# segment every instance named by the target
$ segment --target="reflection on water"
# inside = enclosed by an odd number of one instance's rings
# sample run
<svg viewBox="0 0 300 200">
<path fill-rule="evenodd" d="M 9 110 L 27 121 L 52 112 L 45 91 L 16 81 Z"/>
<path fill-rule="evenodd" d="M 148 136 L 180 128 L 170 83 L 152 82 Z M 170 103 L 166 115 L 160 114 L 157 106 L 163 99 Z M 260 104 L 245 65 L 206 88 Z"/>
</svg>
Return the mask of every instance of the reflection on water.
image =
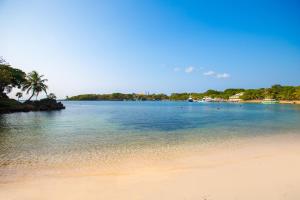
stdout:
<svg viewBox="0 0 300 200">
<path fill-rule="evenodd" d="M 146 149 L 152 152 L 166 151 L 170 148 L 176 148 L 182 145 L 189 144 L 200 145 L 217 140 L 226 140 L 226 138 L 249 136 L 264 134 L 297 133 L 300 127 L 300 106 L 294 105 L 271 105 L 249 104 L 221 104 L 215 103 L 207 104 L 180 102 L 63 102 L 68 109 L 61 111 L 19 113 L 0 115 L 0 175 L 4 176 L 14 172 L 18 169 L 44 167 L 54 167 L 63 165 L 78 166 L 82 163 L 94 164 L 96 162 L 104 165 L 125 155 L 131 155 L 142 152 Z"/>
</svg>

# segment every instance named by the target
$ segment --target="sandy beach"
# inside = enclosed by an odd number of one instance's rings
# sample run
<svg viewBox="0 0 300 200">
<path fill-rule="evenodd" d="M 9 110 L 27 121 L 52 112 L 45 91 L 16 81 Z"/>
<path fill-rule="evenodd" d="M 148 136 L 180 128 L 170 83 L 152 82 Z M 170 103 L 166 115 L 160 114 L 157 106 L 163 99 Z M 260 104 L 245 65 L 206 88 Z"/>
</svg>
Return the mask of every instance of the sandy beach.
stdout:
<svg viewBox="0 0 300 200">
<path fill-rule="evenodd" d="M 117 170 L 105 171 L 105 173 L 95 169 L 79 173 L 68 173 L 58 176 L 52 176 L 32 177 L 14 182 L 0 183 L 0 199 L 10 200 L 57 199 L 160 199 L 234 200 L 264 200 L 268 199 L 277 200 L 300 200 L 300 193 L 299 189 L 300 183 L 300 137 L 296 135 L 278 135 L 273 136 L 242 139 L 232 145 L 220 145 L 201 153 L 194 152 L 187 148 L 186 152 L 174 155 L 169 159 L 154 162 L 145 166 L 138 166 L 133 163 L 125 163 Z M 135 158 L 130 160 L 136 162 Z"/>
<path fill-rule="evenodd" d="M 156 0 L 94 0 L 88 1 L 56 0 L 0 0 L 0 59 L 0 200 L 300 200 L 300 1 L 252 1 Z"/>
</svg>

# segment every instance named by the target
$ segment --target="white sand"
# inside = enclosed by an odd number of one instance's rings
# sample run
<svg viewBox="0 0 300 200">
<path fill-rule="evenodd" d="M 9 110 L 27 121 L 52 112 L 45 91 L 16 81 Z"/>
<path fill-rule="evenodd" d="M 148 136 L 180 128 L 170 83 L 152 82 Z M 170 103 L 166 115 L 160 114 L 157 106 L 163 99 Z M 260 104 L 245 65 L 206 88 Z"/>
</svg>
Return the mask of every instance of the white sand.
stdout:
<svg viewBox="0 0 300 200">
<path fill-rule="evenodd" d="M 290 135 L 283 135 L 281 136 L 263 137 L 252 139 L 246 139 L 229 148 L 220 147 L 206 153 L 197 153 L 190 151 L 185 152 L 185 154 L 171 159 L 159 162 L 155 162 L 147 166 L 135 168 L 133 164 L 124 165 L 124 169 L 113 170 L 109 173 L 102 173 L 96 170 L 87 172 L 84 174 L 67 174 L 64 176 L 38 177 L 26 179 L 21 181 L 2 184 L 0 186 L 0 199 L 7 200 L 35 200 L 62 199 L 66 200 L 87 199 L 128 199 L 132 200 L 139 199 L 167 199 L 174 200 L 178 199 L 213 200 L 300 200 L 300 136 Z"/>
</svg>

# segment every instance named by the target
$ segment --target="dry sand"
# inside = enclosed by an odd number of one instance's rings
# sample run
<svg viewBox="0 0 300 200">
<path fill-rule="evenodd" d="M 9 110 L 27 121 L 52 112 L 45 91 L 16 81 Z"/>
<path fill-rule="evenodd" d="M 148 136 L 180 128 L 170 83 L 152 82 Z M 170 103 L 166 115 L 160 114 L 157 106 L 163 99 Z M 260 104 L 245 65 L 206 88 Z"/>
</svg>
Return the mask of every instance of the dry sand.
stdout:
<svg viewBox="0 0 300 200">
<path fill-rule="evenodd" d="M 231 146 L 219 146 L 204 153 L 199 153 L 188 150 L 184 153 L 166 160 L 158 161 L 143 167 L 134 167 L 133 163 L 126 165 L 118 170 L 104 173 L 95 170 L 77 174 L 68 173 L 62 176 L 34 177 L 15 182 L 1 183 L 0 188 L 0 200 L 35 200 L 62 199 L 66 200 L 89 199 L 128 199 L 132 200 L 139 199 L 167 199 L 174 200 L 178 199 L 213 200 L 300 200 L 300 137 L 296 135 L 280 135 L 269 137 L 261 137 L 242 140 Z"/>
</svg>

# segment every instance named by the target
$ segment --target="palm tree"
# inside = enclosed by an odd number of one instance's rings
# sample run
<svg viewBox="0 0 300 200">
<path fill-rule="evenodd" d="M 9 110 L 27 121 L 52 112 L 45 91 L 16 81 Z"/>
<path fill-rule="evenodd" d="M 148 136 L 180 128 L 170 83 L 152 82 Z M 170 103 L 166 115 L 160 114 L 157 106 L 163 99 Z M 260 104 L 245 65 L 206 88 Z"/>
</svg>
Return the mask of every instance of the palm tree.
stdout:
<svg viewBox="0 0 300 200">
<path fill-rule="evenodd" d="M 47 94 L 47 92 L 48 86 L 44 83 L 49 80 L 45 79 L 43 79 L 44 75 L 39 75 L 38 72 L 34 71 L 31 71 L 26 77 L 26 81 L 23 87 L 23 91 L 26 91 L 27 95 L 31 90 L 32 94 L 28 100 L 29 102 L 33 96 L 36 95 L 36 99 L 39 94 L 39 93 L 43 91 Z"/>
</svg>

